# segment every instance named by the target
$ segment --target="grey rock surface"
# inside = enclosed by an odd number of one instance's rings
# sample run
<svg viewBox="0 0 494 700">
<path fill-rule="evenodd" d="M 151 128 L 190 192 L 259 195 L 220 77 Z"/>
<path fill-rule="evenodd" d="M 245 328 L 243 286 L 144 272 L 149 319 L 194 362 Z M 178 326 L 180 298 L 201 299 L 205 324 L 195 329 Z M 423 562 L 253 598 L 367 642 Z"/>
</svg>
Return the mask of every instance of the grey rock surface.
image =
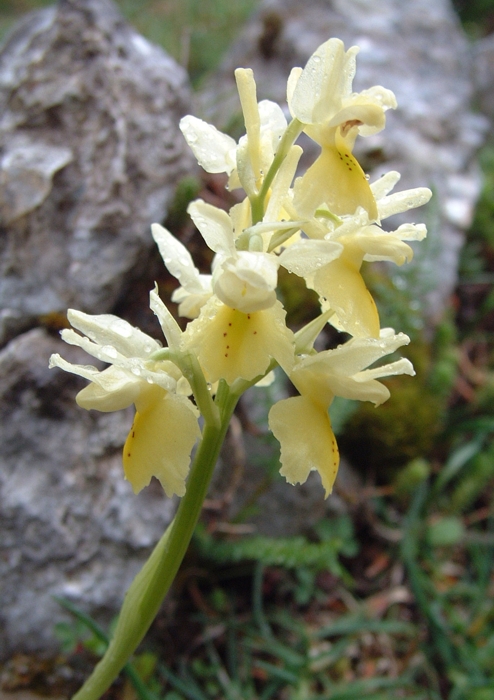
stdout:
<svg viewBox="0 0 494 700">
<path fill-rule="evenodd" d="M 60 0 L 58 5 L 25 17 L 10 35 L 0 52 L 0 345 L 23 330 L 33 326 L 38 316 L 73 307 L 97 313 L 112 308 L 127 283 L 142 269 L 149 251 L 154 246 L 149 229 L 150 223 L 163 220 L 179 179 L 193 168 L 193 159 L 178 129 L 179 118 L 191 109 L 187 74 L 176 62 L 126 24 L 110 0 Z"/>
<path fill-rule="evenodd" d="M 54 652 L 59 647 L 54 635 L 54 623 L 67 617 L 51 596 L 65 596 L 104 623 L 116 614 L 128 586 L 173 515 L 176 506 L 155 483 L 136 497 L 122 475 L 121 449 L 132 422 L 132 410 L 107 414 L 83 411 L 73 399 L 85 382 L 57 370 L 48 370 L 48 359 L 54 351 L 75 362 L 87 364 L 91 359 L 37 326 L 46 314 L 60 325 L 67 306 L 93 313 L 111 312 L 116 304 L 132 306 L 132 313 L 145 317 L 148 287 L 139 291 L 131 284 L 153 265 L 155 246 L 150 233 L 149 223 L 163 220 L 179 179 L 193 169 L 193 160 L 178 128 L 179 117 L 191 109 L 187 75 L 171 58 L 127 26 L 110 0 L 62 0 L 57 6 L 26 17 L 12 32 L 0 52 L 0 348 L 0 442 L 0 660 L 18 651 Z"/>
<path fill-rule="evenodd" d="M 480 109 L 491 121 L 494 119 L 494 35 L 490 34 L 475 43 L 473 49 L 474 58 L 473 71 L 473 77 Z"/>
<path fill-rule="evenodd" d="M 366 171 L 375 179 L 387 170 L 398 170 L 403 176 L 396 190 L 427 185 L 434 190 L 434 198 L 427 209 L 413 211 L 407 220 L 425 221 L 429 229 L 429 241 L 418 246 L 420 288 L 425 292 L 422 307 L 432 325 L 447 307 L 457 278 L 458 254 L 480 190 L 480 179 L 475 156 L 488 128 L 486 118 L 471 111 L 475 88 L 472 80 L 473 60 L 470 46 L 449 0 L 412 0 L 406 3 L 399 0 L 311 0 L 301 3 L 296 0 L 264 0 L 224 62 L 220 71 L 204 88 L 197 105 L 198 114 L 222 129 L 240 109 L 233 79 L 233 69 L 239 65 L 252 67 L 256 77 L 259 99 L 272 99 L 286 107 L 286 80 L 292 65 L 303 66 L 317 46 L 331 37 L 341 38 L 347 47 L 359 45 L 354 91 L 359 91 L 378 84 L 395 91 L 399 109 L 387 113 L 387 129 L 371 137 L 358 139 L 355 151 Z"/>
<path fill-rule="evenodd" d="M 132 410 L 105 414 L 81 410 L 74 402 L 74 391 L 85 383 L 63 372 L 48 370 L 47 359 L 52 352 L 60 352 L 71 361 L 87 362 L 86 354 L 67 346 L 41 329 L 35 329 L 17 337 L 0 352 L 0 438 L 2 446 L 0 477 L 0 599 L 0 659 L 18 650 L 50 652 L 57 648 L 52 626 L 65 616 L 51 596 L 63 596 L 102 619 L 115 615 L 128 586 L 173 515 L 175 503 L 165 497 L 157 482 L 136 496 L 122 474 L 121 449 L 132 421 Z"/>
</svg>

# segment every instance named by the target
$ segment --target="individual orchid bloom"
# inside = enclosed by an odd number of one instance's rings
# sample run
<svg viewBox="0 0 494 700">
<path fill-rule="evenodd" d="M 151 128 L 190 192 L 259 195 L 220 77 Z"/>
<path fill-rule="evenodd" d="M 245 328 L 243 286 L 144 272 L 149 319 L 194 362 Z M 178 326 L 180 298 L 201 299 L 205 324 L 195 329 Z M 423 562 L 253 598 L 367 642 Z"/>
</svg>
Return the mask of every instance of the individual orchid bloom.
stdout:
<svg viewBox="0 0 494 700">
<path fill-rule="evenodd" d="M 321 154 L 303 176 L 296 181 L 294 190 L 296 207 L 302 216 L 311 216 L 318 207 L 325 204 L 332 213 L 337 215 L 352 214 L 360 207 L 366 210 L 371 220 L 378 220 L 378 214 L 375 199 L 364 172 L 352 153 L 357 135 L 367 136 L 378 132 L 385 127 L 385 110 L 397 107 L 393 92 L 377 85 L 359 93 L 352 93 L 352 83 L 355 72 L 358 47 L 352 47 L 345 52 L 343 41 L 332 38 L 319 47 L 309 60 L 305 68 L 294 68 L 289 78 L 287 96 L 291 114 L 304 124 L 304 132 L 321 146 Z"/>
<path fill-rule="evenodd" d="M 214 295 L 202 309 L 199 317 L 188 324 L 187 328 L 183 335 L 183 348 L 196 354 L 207 381 L 212 384 L 223 378 L 230 386 L 239 378 L 249 382 L 265 375 L 273 358 L 282 367 L 291 367 L 294 359 L 294 336 L 285 323 L 286 312 L 278 300 L 268 308 L 253 312 L 245 313 L 226 305 Z"/>
<path fill-rule="evenodd" d="M 389 389 L 377 380 L 383 377 L 404 374 L 414 375 L 413 365 L 405 358 L 368 370 L 369 365 L 409 343 L 409 337 L 401 333 L 396 335 L 392 329 L 382 329 L 379 338 L 354 338 L 337 348 L 302 357 L 289 372 L 289 378 L 301 395 L 281 400 L 270 409 L 268 420 L 270 429 L 281 445 L 281 473 L 291 484 L 304 483 L 312 470 L 318 470 L 327 497 L 331 493 L 339 465 L 339 454 L 328 411 L 335 396 L 362 401 L 372 401 L 376 406 L 387 400 L 390 394 Z"/>
<path fill-rule="evenodd" d="M 316 216 L 304 224 L 304 231 L 311 239 L 306 247 L 306 257 L 311 246 L 321 254 L 315 253 L 314 260 L 318 260 L 317 268 L 312 265 L 301 266 L 297 254 L 297 246 L 303 247 L 303 240 L 292 250 L 288 249 L 282 256 L 282 264 L 291 271 L 305 278 L 307 286 L 315 290 L 321 298 L 323 310 L 331 309 L 334 313 L 329 321 L 337 328 L 357 337 L 379 337 L 380 324 L 378 310 L 361 274 L 361 268 L 364 261 L 386 261 L 401 265 L 413 258 L 413 249 L 405 241 L 420 241 L 426 236 L 426 227 L 422 224 L 403 224 L 393 231 L 386 231 L 370 221 L 368 213 L 362 208 L 353 216 L 336 217 L 323 207 L 316 211 Z M 390 191 L 399 180 L 399 174 L 393 171 L 388 173 L 371 185 L 380 218 L 384 219 L 428 203 L 432 193 L 428 188 L 418 188 L 389 195 Z M 341 253 L 332 256 L 330 246 L 339 245 Z"/>
<path fill-rule="evenodd" d="M 179 369 L 171 361 L 153 358 L 164 350 L 157 341 L 118 317 L 108 314 L 92 316 L 75 310 L 68 310 L 68 320 L 84 336 L 72 329 L 64 329 L 61 334 L 65 342 L 82 348 L 89 354 L 111 366 L 101 371 L 93 366 L 71 364 L 55 353 L 50 359 L 50 367 L 57 367 L 89 380 L 90 384 L 77 393 L 76 401 L 82 408 L 110 412 L 126 408 L 134 404 L 137 411 L 123 450 L 124 473 L 136 494 L 149 483 L 152 476 L 158 478 L 169 498 L 174 494 L 181 496 L 185 493 L 185 480 L 188 473 L 191 450 L 200 435 L 198 424 L 198 411 L 186 395 L 191 390 Z M 156 307 L 156 292 L 151 292 L 152 304 Z"/>
<path fill-rule="evenodd" d="M 234 189 L 242 186 L 249 196 L 257 192 L 264 174 L 268 171 L 280 140 L 287 126 L 287 121 L 280 106 L 272 101 L 264 100 L 257 102 L 255 81 L 251 69 L 237 69 L 236 76 L 247 133 L 237 143 L 232 137 L 219 131 L 212 125 L 196 117 L 189 115 L 183 117 L 180 123 L 181 131 L 202 168 L 210 173 L 226 173 L 229 177 L 229 188 Z"/>
<path fill-rule="evenodd" d="M 251 313 L 270 308 L 276 301 L 277 274 L 281 258 L 271 252 L 266 252 L 274 232 L 285 231 L 291 233 L 297 230 L 303 222 L 284 221 L 264 222 L 245 227 L 250 221 L 246 212 L 250 211 L 250 207 L 245 207 L 243 203 L 233 207 L 229 214 L 201 200 L 196 200 L 189 205 L 188 212 L 209 247 L 216 255 L 213 262 L 212 289 L 214 293 L 224 304 L 243 313 Z M 241 245 L 248 249 L 237 249 Z"/>
<path fill-rule="evenodd" d="M 201 308 L 213 294 L 212 283 L 212 276 L 203 274 L 196 268 L 189 252 L 183 244 L 164 227 L 158 224 L 152 224 L 151 229 L 153 237 L 157 245 L 165 265 L 170 273 L 179 281 L 181 286 L 173 292 L 171 300 L 178 304 L 178 314 L 191 319 L 198 317 Z"/>
<path fill-rule="evenodd" d="M 207 245 L 216 255 L 213 266 L 212 288 L 217 297 L 225 304 L 244 313 L 254 312 L 271 307 L 276 302 L 277 271 L 279 263 L 276 256 L 260 251 L 236 250 L 233 222 L 228 213 L 201 200 L 191 202 L 188 208 L 189 214 L 202 235 Z"/>
</svg>

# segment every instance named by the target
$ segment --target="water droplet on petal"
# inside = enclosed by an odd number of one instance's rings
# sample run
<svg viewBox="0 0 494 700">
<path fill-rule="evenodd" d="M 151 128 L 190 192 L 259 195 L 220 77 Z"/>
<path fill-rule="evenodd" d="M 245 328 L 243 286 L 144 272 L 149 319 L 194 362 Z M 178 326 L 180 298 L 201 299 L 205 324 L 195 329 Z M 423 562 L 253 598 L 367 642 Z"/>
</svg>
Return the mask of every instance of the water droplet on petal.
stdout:
<svg viewBox="0 0 494 700">
<path fill-rule="evenodd" d="M 110 324 L 110 330 L 115 333 L 122 337 L 127 338 L 131 337 L 133 330 L 131 326 L 128 323 L 121 319 L 117 319 Z"/>
<path fill-rule="evenodd" d="M 112 346 L 110 345 L 106 345 L 101 348 L 102 355 L 103 354 L 113 359 L 117 358 L 118 354 L 116 349 Z"/>
</svg>

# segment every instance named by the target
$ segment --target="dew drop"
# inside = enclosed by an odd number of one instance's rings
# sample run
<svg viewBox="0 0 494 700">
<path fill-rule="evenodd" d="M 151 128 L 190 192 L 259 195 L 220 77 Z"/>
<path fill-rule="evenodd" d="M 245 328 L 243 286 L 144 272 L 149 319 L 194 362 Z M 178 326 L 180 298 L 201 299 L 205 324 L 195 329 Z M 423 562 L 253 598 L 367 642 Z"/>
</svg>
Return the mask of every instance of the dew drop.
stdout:
<svg viewBox="0 0 494 700">
<path fill-rule="evenodd" d="M 118 354 L 116 349 L 112 346 L 110 345 L 106 345 L 101 348 L 102 355 L 103 354 L 113 359 L 117 358 Z"/>
<path fill-rule="evenodd" d="M 122 337 L 127 338 L 131 337 L 133 331 L 131 326 L 123 320 L 119 319 L 111 323 L 110 328 L 111 331 L 114 332 Z"/>
</svg>

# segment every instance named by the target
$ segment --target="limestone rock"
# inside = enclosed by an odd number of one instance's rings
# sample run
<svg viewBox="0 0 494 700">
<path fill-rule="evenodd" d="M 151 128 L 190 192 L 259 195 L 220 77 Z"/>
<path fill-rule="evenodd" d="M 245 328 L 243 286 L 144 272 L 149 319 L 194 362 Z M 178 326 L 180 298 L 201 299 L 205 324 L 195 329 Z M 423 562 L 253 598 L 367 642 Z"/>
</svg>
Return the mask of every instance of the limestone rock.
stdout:
<svg viewBox="0 0 494 700">
<path fill-rule="evenodd" d="M 66 616 L 51 596 L 63 596 L 106 622 L 117 612 L 127 588 L 173 515 L 175 503 L 164 497 L 162 489 L 156 482 L 136 496 L 122 474 L 121 449 L 132 421 L 131 410 L 105 414 L 81 410 L 74 402 L 74 390 L 86 383 L 64 372 L 47 369 L 47 359 L 52 352 L 60 352 L 74 362 L 87 362 L 87 355 L 35 328 L 12 341 L 0 353 L 0 437 L 2 448 L 0 459 L 0 580 L 2 604 L 0 608 L 0 660 L 15 651 L 53 652 L 57 647 L 53 624 Z"/>
<path fill-rule="evenodd" d="M 473 49 L 474 58 L 473 75 L 478 96 L 479 106 L 482 112 L 488 116 L 491 120 L 494 119 L 494 35 L 491 34 L 477 41 Z"/>
<path fill-rule="evenodd" d="M 75 392 L 86 383 L 58 370 L 48 370 L 48 357 L 55 351 L 72 361 L 87 364 L 90 359 L 36 326 L 47 315 L 60 325 L 67 306 L 93 313 L 110 312 L 125 305 L 130 315 L 145 316 L 152 279 L 144 290 L 134 284 L 144 273 L 151 276 L 157 255 L 149 224 L 163 220 L 179 179 L 195 166 L 177 125 L 182 114 L 191 110 L 187 74 L 166 53 L 143 38 L 125 23 L 110 0 L 61 0 L 58 5 L 26 17 L 13 31 L 0 52 L 0 347 L 0 403 L 2 452 L 0 456 L 0 578 L 0 659 L 20 651 L 53 652 L 57 646 L 52 626 L 65 615 L 51 596 L 65 596 L 104 622 L 117 613 L 125 591 L 173 515 L 176 503 L 166 499 L 157 482 L 136 497 L 122 476 L 121 449 L 132 421 L 132 411 L 104 414 L 82 410 L 74 403 Z"/>
<path fill-rule="evenodd" d="M 187 74 L 176 62 L 126 24 L 110 0 L 60 0 L 58 5 L 30 15 L 17 25 L 0 52 L 0 344 L 35 324 L 36 317 L 74 307 L 95 313 L 112 309 L 122 290 L 145 265 L 150 251 L 154 246 L 149 227 L 152 222 L 163 220 L 178 181 L 193 168 L 193 160 L 178 128 L 179 118 L 191 108 Z"/>
</svg>

